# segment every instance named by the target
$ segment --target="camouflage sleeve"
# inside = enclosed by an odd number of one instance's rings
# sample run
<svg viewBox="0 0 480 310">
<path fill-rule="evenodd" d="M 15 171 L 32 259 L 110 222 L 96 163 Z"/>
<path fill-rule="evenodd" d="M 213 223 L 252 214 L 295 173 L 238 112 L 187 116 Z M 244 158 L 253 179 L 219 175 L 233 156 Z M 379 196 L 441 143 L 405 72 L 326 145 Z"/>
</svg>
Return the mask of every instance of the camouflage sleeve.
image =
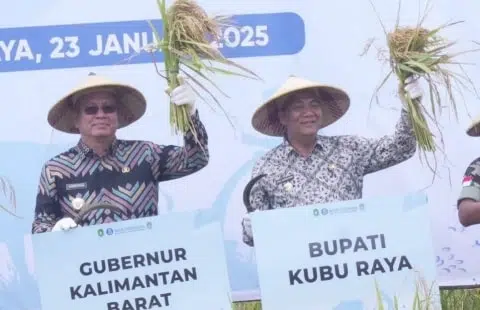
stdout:
<svg viewBox="0 0 480 310">
<path fill-rule="evenodd" d="M 36 199 L 36 204 L 33 224 L 32 225 L 32 234 L 47 232 L 51 231 L 57 221 L 62 218 L 62 214 L 60 206 L 58 202 L 55 178 L 51 174 L 47 163 L 42 169 Z"/>
<path fill-rule="evenodd" d="M 358 144 L 357 152 L 359 152 L 364 170 L 364 174 L 373 173 L 396 165 L 410 158 L 415 154 L 416 148 L 416 141 L 408 114 L 406 110 L 402 109 L 400 118 L 396 125 L 394 135 L 386 135 L 378 139 L 358 138 Z"/>
<path fill-rule="evenodd" d="M 464 174 L 462 182 L 462 187 L 457 202 L 457 207 L 463 199 L 471 199 L 475 201 L 480 201 L 480 158 L 478 158 L 469 165 Z"/>
<path fill-rule="evenodd" d="M 209 161 L 208 138 L 206 130 L 199 117 L 198 110 L 191 116 L 194 132 L 189 131 L 184 135 L 184 147 L 169 145 L 162 145 L 152 144 L 153 153 L 152 172 L 156 180 L 161 181 L 165 181 L 180 178 L 194 173 L 207 166 Z"/>
</svg>

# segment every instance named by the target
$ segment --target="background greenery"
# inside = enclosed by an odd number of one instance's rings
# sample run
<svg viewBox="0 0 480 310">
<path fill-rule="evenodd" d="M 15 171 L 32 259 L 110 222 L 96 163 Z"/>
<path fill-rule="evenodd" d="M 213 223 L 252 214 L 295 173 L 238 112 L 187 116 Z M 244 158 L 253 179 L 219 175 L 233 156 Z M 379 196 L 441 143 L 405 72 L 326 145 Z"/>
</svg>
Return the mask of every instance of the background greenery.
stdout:
<svg viewBox="0 0 480 310">
<path fill-rule="evenodd" d="M 442 310 L 480 310 L 480 289 L 459 289 L 451 290 L 441 289 Z M 234 310 L 258 310 L 262 309 L 260 302 L 256 301 L 254 302 L 250 302 L 234 303 Z"/>
</svg>

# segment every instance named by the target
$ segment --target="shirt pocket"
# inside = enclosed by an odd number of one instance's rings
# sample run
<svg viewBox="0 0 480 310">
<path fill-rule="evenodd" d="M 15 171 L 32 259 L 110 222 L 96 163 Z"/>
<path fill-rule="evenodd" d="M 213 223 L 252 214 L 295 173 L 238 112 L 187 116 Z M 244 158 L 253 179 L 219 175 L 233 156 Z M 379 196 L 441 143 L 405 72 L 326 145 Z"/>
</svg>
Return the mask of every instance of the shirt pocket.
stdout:
<svg viewBox="0 0 480 310">
<path fill-rule="evenodd" d="M 273 199 L 272 203 L 274 208 L 283 208 L 292 206 L 293 197 L 297 189 L 295 185 L 296 184 L 294 175 L 290 174 L 285 175 L 277 174 L 272 176 L 271 181 L 272 186 L 271 195 Z"/>
<path fill-rule="evenodd" d="M 333 158 L 321 164 L 316 172 L 315 178 L 317 179 L 321 186 L 333 189 L 340 185 L 342 180 L 345 176 L 345 169 L 341 166 L 336 163 L 337 161 Z"/>
<path fill-rule="evenodd" d="M 80 180 L 66 183 L 63 190 L 59 192 L 60 203 L 63 209 L 67 208 L 76 212 L 77 212 L 81 209 L 75 208 L 71 202 L 76 198 L 81 198 L 84 202 L 84 207 L 86 203 L 89 199 L 91 192 L 89 189 L 89 185 L 87 181 Z"/>
</svg>

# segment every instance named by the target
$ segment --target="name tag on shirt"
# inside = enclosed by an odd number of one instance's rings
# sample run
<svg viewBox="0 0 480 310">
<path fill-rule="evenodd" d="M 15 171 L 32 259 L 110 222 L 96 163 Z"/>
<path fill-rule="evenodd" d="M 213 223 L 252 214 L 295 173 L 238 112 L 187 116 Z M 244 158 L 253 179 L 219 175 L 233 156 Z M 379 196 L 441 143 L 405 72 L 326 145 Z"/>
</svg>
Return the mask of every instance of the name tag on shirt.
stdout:
<svg viewBox="0 0 480 310">
<path fill-rule="evenodd" d="M 66 184 L 66 189 L 67 191 L 74 190 L 78 190 L 87 189 L 87 182 L 82 182 L 84 183 L 76 183 Z"/>
<path fill-rule="evenodd" d="M 292 175 L 288 176 L 287 176 L 280 179 L 276 181 L 276 185 L 281 185 L 291 181 L 294 179 L 294 176 Z"/>
</svg>

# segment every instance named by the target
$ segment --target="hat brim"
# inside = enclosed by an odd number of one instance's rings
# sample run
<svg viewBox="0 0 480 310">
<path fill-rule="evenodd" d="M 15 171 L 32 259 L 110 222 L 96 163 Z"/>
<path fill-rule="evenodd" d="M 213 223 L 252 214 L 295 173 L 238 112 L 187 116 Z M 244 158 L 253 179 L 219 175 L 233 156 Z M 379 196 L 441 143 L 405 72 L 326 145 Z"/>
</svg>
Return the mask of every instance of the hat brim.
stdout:
<svg viewBox="0 0 480 310">
<path fill-rule="evenodd" d="M 480 117 L 478 118 L 472 122 L 472 123 L 469 127 L 466 132 L 467 134 L 468 135 L 472 137 L 479 137 L 480 135 Z"/>
<path fill-rule="evenodd" d="M 281 124 L 278 114 L 280 105 L 286 103 L 284 99 L 293 94 L 308 90 L 313 90 L 316 98 L 323 104 L 322 113 L 322 124 L 320 128 L 324 128 L 332 124 L 341 118 L 347 111 L 350 105 L 350 99 L 347 93 L 341 89 L 336 87 L 325 85 L 309 85 L 304 87 L 298 87 L 287 92 L 272 97 L 256 110 L 252 118 L 252 126 L 260 133 L 270 136 L 284 136 L 286 131 L 285 126 Z"/>
<path fill-rule="evenodd" d="M 117 83 L 104 83 L 100 85 L 96 85 L 75 90 L 66 95 L 53 106 L 48 113 L 48 123 L 54 128 L 65 133 L 78 134 L 79 132 L 75 125 L 76 112 L 74 106 L 73 97 L 85 93 L 97 90 L 103 88 L 109 88 L 113 90 L 118 101 L 118 129 L 125 127 L 133 123 L 142 117 L 146 110 L 146 99 L 140 91 L 128 85 Z"/>
</svg>

